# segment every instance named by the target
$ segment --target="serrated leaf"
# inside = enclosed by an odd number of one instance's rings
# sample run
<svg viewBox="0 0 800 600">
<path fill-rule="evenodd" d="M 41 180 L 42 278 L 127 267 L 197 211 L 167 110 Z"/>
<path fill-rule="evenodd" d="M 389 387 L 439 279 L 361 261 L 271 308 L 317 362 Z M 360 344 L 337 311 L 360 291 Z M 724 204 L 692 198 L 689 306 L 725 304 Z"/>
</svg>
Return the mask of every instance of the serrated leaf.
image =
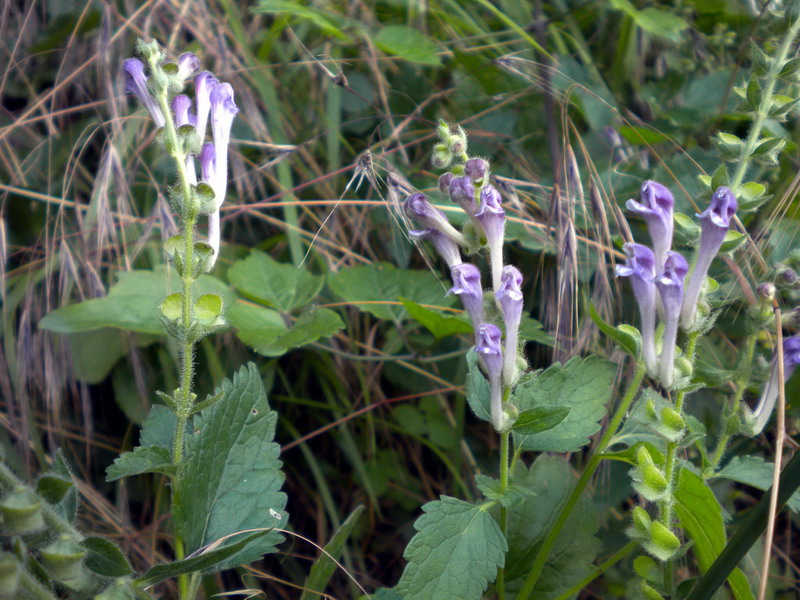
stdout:
<svg viewBox="0 0 800 600">
<path fill-rule="evenodd" d="M 260 354 L 267 356 L 280 356 L 292 349 L 301 347 L 325 337 L 329 337 L 344 328 L 344 324 L 337 312 L 324 308 L 304 311 L 291 328 L 287 327 L 279 313 L 271 309 L 239 303 L 229 311 L 229 321 L 237 330 L 237 338 Z"/>
<path fill-rule="evenodd" d="M 489 384 L 479 368 L 477 354 L 473 348 L 466 355 L 468 370 L 466 382 L 466 397 L 469 405 L 475 416 L 480 419 L 486 421 L 491 421 L 490 410 L 490 393 Z"/>
<path fill-rule="evenodd" d="M 106 481 L 111 482 L 129 476 L 147 473 L 160 473 L 172 476 L 176 473 L 176 467 L 168 450 L 158 446 L 137 446 L 133 451 L 122 453 L 106 471 Z"/>
<path fill-rule="evenodd" d="M 388 54 L 398 56 L 409 61 L 422 64 L 437 66 L 441 64 L 441 60 L 437 53 L 437 47 L 434 41 L 417 29 L 402 25 L 390 25 L 382 29 L 373 39 L 374 43 L 382 50 Z"/>
<path fill-rule="evenodd" d="M 329 278 L 329 286 L 333 292 L 344 300 L 350 302 L 361 311 L 367 312 L 381 319 L 399 321 L 408 317 L 408 313 L 403 306 L 391 304 L 402 297 L 416 303 L 447 307 L 453 306 L 453 296 L 446 296 L 446 289 L 432 272 L 424 270 L 398 269 L 390 263 L 374 263 L 369 265 L 357 266 L 343 269 Z"/>
<path fill-rule="evenodd" d="M 39 477 L 37 481 L 37 493 L 50 504 L 58 504 L 67 494 L 72 489 L 74 489 L 74 484 L 71 478 L 60 475 L 52 474 L 46 474 Z"/>
<path fill-rule="evenodd" d="M 205 571 L 218 570 L 220 564 L 226 564 L 233 557 L 251 544 L 255 545 L 263 537 L 273 535 L 272 531 L 262 531 L 245 536 L 237 536 L 236 541 L 227 545 L 206 552 L 202 554 L 175 562 L 158 565 L 149 569 L 146 573 L 135 580 L 136 584 L 141 587 L 148 587 L 185 573 L 191 573 L 199 571 Z"/>
<path fill-rule="evenodd" d="M 508 539 L 509 549 L 506 568 L 507 591 L 512 599 L 521 588 L 541 544 L 556 518 L 558 512 L 567 499 L 576 480 L 566 460 L 559 456 L 540 455 L 529 469 L 520 462 L 512 475 L 511 483 L 524 489 L 534 491 L 536 495 L 526 497 L 508 512 Z M 579 501 L 558 538 L 531 596 L 537 600 L 550 600 L 558 597 L 592 570 L 594 560 L 600 548 L 600 541 L 594 536 L 598 530 L 597 512 L 588 498 L 584 496 Z"/>
<path fill-rule="evenodd" d="M 687 535 L 694 543 L 692 551 L 695 555 L 700 570 L 705 573 L 726 545 L 726 537 L 721 508 L 713 493 L 700 476 L 684 468 L 680 471 L 679 481 L 675 494 L 675 511 L 681 526 Z M 736 600 L 750 600 L 754 598 L 748 582 L 741 570 L 737 568 L 727 578 Z"/>
<path fill-rule="evenodd" d="M 735 457 L 722 469 L 713 475 L 714 477 L 727 479 L 748 485 L 764 491 L 772 487 L 774 464 L 759 457 L 743 455 Z M 800 514 L 800 492 L 795 492 L 786 503 L 792 511 Z"/>
<path fill-rule="evenodd" d="M 316 297 L 324 283 L 324 277 L 312 274 L 305 269 L 276 261 L 266 253 L 254 249 L 246 259 L 235 261 L 228 272 L 228 278 L 231 284 L 236 287 L 243 296 L 271 307 L 284 313 L 307 305 Z"/>
<path fill-rule="evenodd" d="M 520 413 L 512 428 L 513 431 L 520 434 L 531 435 L 550 430 L 562 422 L 570 413 L 572 409 L 569 407 L 547 406 L 539 406 L 532 409 Z"/>
<path fill-rule="evenodd" d="M 235 374 L 232 382 L 226 379 L 221 386 L 222 400 L 192 417 L 186 440 L 186 457 L 179 485 L 182 501 L 175 511 L 176 526 L 189 552 L 193 552 L 226 536 L 248 529 L 283 527 L 287 519 L 285 512 L 286 495 L 280 491 L 284 478 L 278 456 L 281 448 L 273 441 L 278 415 L 270 409 L 258 370 L 252 362 Z M 273 551 L 282 538 L 280 534 L 273 532 L 213 567 L 217 569 L 228 568 L 255 560 Z"/>
<path fill-rule="evenodd" d="M 611 397 L 617 366 L 596 356 L 584 358 L 576 357 L 563 366 L 557 363 L 542 372 L 533 373 L 523 378 L 513 392 L 513 402 L 521 412 L 541 406 L 568 407 L 572 410 L 560 424 L 549 430 L 535 435 L 525 435 L 513 432 L 515 443 L 526 450 L 553 452 L 573 452 L 589 442 L 589 438 L 600 428 L 599 422 L 606 413 L 606 405 Z"/>
<path fill-rule="evenodd" d="M 106 577 L 123 577 L 133 574 L 133 570 L 130 565 L 125 555 L 117 545 L 111 541 L 104 538 L 91 536 L 83 540 L 82 544 L 88 550 L 85 560 L 85 564 L 88 569 L 99 575 Z"/>
<path fill-rule="evenodd" d="M 129 331 L 157 335 L 161 335 L 163 331 L 159 316 L 159 307 L 165 297 L 179 289 L 181 281 L 175 270 L 158 269 L 154 271 L 145 270 L 122 272 L 118 274 L 118 282 L 111 287 L 107 296 L 77 303 L 52 311 L 39 322 L 40 328 L 60 333 L 70 333 L 92 331 L 109 327 Z M 228 306 L 233 297 L 231 290 L 219 280 L 208 275 L 203 275 L 197 279 L 196 289 L 198 293 L 216 293 L 222 296 Z"/>
<path fill-rule="evenodd" d="M 423 506 L 424 514 L 415 523 L 416 534 L 409 543 L 403 555 L 408 563 L 395 589 L 405 600 L 479 600 L 490 582 L 494 581 L 498 568 L 504 565 L 507 544 L 497 523 L 484 508 L 451 497 L 443 496 L 437 501 L 430 502 Z"/>
<path fill-rule="evenodd" d="M 421 324 L 433 334 L 437 339 L 452 335 L 473 332 L 473 327 L 471 323 L 461 318 L 442 314 L 434 310 L 427 308 L 407 299 L 400 297 L 401 302 L 412 318 Z"/>
<path fill-rule="evenodd" d="M 641 336 L 637 337 L 628 331 L 617 328 L 605 322 L 596 310 L 592 301 L 589 307 L 590 316 L 592 320 L 598 327 L 601 331 L 613 340 L 626 352 L 636 358 L 640 355 L 641 341 Z"/>
<path fill-rule="evenodd" d="M 304 586 L 304 590 L 300 600 L 319 600 L 320 594 L 315 592 L 323 592 L 337 567 L 336 562 L 341 554 L 347 541 L 365 509 L 364 505 L 358 505 L 337 530 L 326 545 L 322 554 L 312 566 Z"/>
</svg>

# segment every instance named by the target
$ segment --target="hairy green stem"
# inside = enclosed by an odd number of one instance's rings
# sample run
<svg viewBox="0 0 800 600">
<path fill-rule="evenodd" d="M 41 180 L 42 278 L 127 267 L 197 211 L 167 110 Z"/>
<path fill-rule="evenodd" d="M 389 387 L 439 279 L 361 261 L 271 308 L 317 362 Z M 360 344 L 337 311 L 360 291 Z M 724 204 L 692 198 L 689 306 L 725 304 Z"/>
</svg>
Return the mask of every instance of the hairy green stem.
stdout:
<svg viewBox="0 0 800 600">
<path fill-rule="evenodd" d="M 669 442 L 667 446 L 665 470 L 665 478 L 667 482 L 667 493 L 664 499 L 659 503 L 660 521 L 667 529 L 672 530 L 674 499 L 673 491 L 676 483 L 676 454 L 679 442 Z M 664 562 L 663 570 L 664 576 L 664 586 L 672 597 L 674 586 L 674 562 L 671 558 Z M 688 361 L 693 361 L 697 340 L 700 333 L 694 332 L 689 334 L 685 354 Z M 686 394 L 686 390 L 680 390 L 675 401 L 675 410 L 681 415 Z"/>
<path fill-rule="evenodd" d="M 735 393 L 733 398 L 727 406 L 724 412 L 723 429 L 721 433 L 711 460 L 711 467 L 716 471 L 723 457 L 732 434 L 728 427 L 728 421 L 732 415 L 738 414 L 741 401 L 750 378 L 756 340 L 756 334 L 752 333 L 747 339 L 743 363 L 740 366 L 739 372 L 735 382 Z"/>
<path fill-rule="evenodd" d="M 178 469 L 178 480 L 174 482 L 172 496 L 172 509 L 173 515 L 180 504 L 180 469 L 183 459 L 184 437 L 194 398 L 192 391 L 195 341 L 192 336 L 191 329 L 193 319 L 194 261 L 194 229 L 197 217 L 191 185 L 186 169 L 186 155 L 182 148 L 171 114 L 166 89 L 158 97 L 165 119 L 164 133 L 168 147 L 177 167 L 183 200 L 182 212 L 180 221 L 184 240 L 183 256 L 180 330 L 181 334 L 180 381 L 180 393 L 177 402 L 177 418 L 173 446 L 173 461 Z M 190 587 L 189 574 L 183 574 L 178 577 L 178 587 L 181 600 L 188 600 L 193 597 Z M 185 547 L 179 533 L 175 530 L 174 547 L 176 561 L 185 557 Z"/>
<path fill-rule="evenodd" d="M 641 361 L 637 364 L 634 376 L 622 400 L 616 410 L 580 478 L 576 484 L 544 541 L 537 554 L 522 589 L 517 596 L 515 600 L 527 600 L 531 595 L 548 558 L 554 544 L 602 459 L 601 453 L 606 449 L 632 403 L 644 377 L 646 370 L 645 364 Z"/>
<path fill-rule="evenodd" d="M 735 193 L 743 181 L 753 152 L 757 147 L 762 130 L 769 115 L 771 101 L 780 72 L 785 65 L 794 41 L 800 31 L 800 16 L 793 23 L 786 36 L 782 42 L 765 76 L 766 85 L 762 91 L 760 103 L 755 113 L 755 117 L 747 138 L 743 146 L 739 162 L 732 178 L 730 187 Z"/>
<path fill-rule="evenodd" d="M 500 434 L 500 466 L 499 470 L 500 480 L 500 488 L 501 494 L 504 494 L 508 488 L 509 478 L 509 448 L 510 430 Z M 505 578 L 504 567 L 500 567 L 498 570 L 496 585 L 499 600 L 505 600 L 506 596 L 505 591 Z M 506 538 L 507 532 L 507 510 L 501 503 L 500 510 L 500 527 L 504 538 Z"/>
</svg>

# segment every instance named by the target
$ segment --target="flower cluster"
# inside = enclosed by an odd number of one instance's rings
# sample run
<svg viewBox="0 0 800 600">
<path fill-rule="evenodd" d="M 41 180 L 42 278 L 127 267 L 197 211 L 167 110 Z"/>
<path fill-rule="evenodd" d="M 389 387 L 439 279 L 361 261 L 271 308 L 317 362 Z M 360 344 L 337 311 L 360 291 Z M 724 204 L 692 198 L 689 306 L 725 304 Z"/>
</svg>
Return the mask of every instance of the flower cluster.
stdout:
<svg viewBox="0 0 800 600">
<path fill-rule="evenodd" d="M 163 53 L 156 44 L 140 40 L 137 49 L 142 58 L 130 58 L 123 62 L 123 70 L 126 77 L 126 92 L 134 94 L 149 111 L 158 128 L 174 129 L 182 143 L 180 148 L 168 148 L 173 156 L 182 157 L 185 162 L 184 176 L 196 193 L 198 211 L 208 215 L 208 242 L 213 251 L 212 265 L 219 251 L 220 239 L 220 209 L 225 197 L 227 185 L 227 157 L 233 120 L 238 112 L 234 99 L 234 91 L 230 83 L 223 83 L 207 71 L 197 73 L 201 63 L 195 54 L 183 53 L 176 63 L 165 62 Z M 193 77 L 195 100 L 182 93 L 186 80 Z M 211 125 L 212 141 L 204 143 L 209 120 Z M 197 181 L 195 159 L 200 162 L 201 182 Z"/>
<path fill-rule="evenodd" d="M 660 379 L 663 386 L 669 388 L 674 384 L 675 345 L 679 324 L 685 331 L 692 331 L 700 326 L 697 316 L 697 310 L 710 264 L 722 245 L 737 207 L 736 199 L 729 188 L 721 187 L 716 190 L 707 209 L 697 216 L 702 224 L 700 242 L 687 283 L 686 278 L 689 268 L 687 262 L 679 253 L 672 251 L 674 197 L 666 187 L 653 181 L 642 184 L 640 201 L 628 200 L 627 205 L 628 210 L 645 218 L 653 248 L 633 243 L 625 244 L 626 264 L 617 266 L 616 275 L 630 278 L 641 316 L 642 352 L 649 375 Z M 655 331 L 657 312 L 662 317 L 663 329 L 660 356 L 656 351 Z"/>
<path fill-rule="evenodd" d="M 452 226 L 443 212 L 435 208 L 422 193 L 414 193 L 404 203 L 405 214 L 425 229 L 410 231 L 412 238 L 429 240 L 449 266 L 453 285 L 448 293 L 459 296 L 473 324 L 477 353 L 489 380 L 491 397 L 491 416 L 494 427 L 499 431 L 505 431 L 511 426 L 502 406 L 503 388 L 512 386 L 518 378 L 519 330 L 523 309 L 522 276 L 517 267 L 503 264 L 503 248 L 505 224 L 505 213 L 500 192 L 490 181 L 490 165 L 484 158 L 468 157 L 466 135 L 462 129 L 442 122 L 439 128 L 439 141 L 434 150 L 434 165 L 441 168 L 450 167 L 450 171 L 439 177 L 439 189 L 466 213 L 470 220 L 461 232 Z M 484 291 L 479 268 L 472 263 L 463 261 L 461 251 L 472 254 L 480 247 L 487 248 L 495 305 L 501 314 L 505 332 L 505 341 L 500 328 L 492 322 L 484 305 Z"/>
</svg>

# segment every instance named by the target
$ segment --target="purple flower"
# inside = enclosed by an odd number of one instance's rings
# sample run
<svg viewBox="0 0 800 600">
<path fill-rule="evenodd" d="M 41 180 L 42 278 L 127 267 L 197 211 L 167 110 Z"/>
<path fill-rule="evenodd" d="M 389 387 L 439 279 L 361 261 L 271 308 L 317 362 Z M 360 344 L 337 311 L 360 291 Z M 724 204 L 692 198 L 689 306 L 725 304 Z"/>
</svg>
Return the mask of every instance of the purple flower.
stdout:
<svg viewBox="0 0 800 600">
<path fill-rule="evenodd" d="M 502 207 L 500 193 L 491 185 L 487 185 L 480 193 L 480 207 L 475 216 L 480 223 L 486 237 L 492 274 L 494 292 L 498 292 L 500 287 L 503 261 L 502 253 L 504 237 L 505 217 L 505 212 Z"/>
<path fill-rule="evenodd" d="M 642 335 L 643 355 L 648 372 L 652 378 L 658 374 L 658 365 L 655 348 L 656 289 L 653 281 L 655 276 L 655 255 L 649 247 L 634 243 L 628 243 L 623 246 L 627 259 L 626 265 L 616 265 L 616 276 L 621 277 L 629 277 L 640 312 L 642 323 L 641 331 Z"/>
<path fill-rule="evenodd" d="M 753 436 L 758 435 L 765 427 L 771 415 L 778 397 L 780 386 L 777 354 L 773 357 L 770 378 L 754 411 L 746 416 L 745 421 L 749 433 Z M 800 335 L 796 335 L 783 340 L 784 382 L 788 379 L 800 363 Z"/>
<path fill-rule="evenodd" d="M 200 153 L 198 157 L 200 163 L 202 180 L 214 189 L 213 186 L 215 179 L 215 151 L 213 143 L 208 142 L 203 145 Z M 219 208 L 208 215 L 208 242 L 214 251 L 214 258 L 218 255 L 221 235 L 220 228 L 220 215 Z"/>
<path fill-rule="evenodd" d="M 656 268 L 659 269 L 663 267 L 667 252 L 671 248 L 673 233 L 673 215 L 674 199 L 670 191 L 664 186 L 653 181 L 645 181 L 641 188 L 641 203 L 631 199 L 626 202 L 628 210 L 643 217 L 647 223 L 656 261 Z"/>
<path fill-rule="evenodd" d="M 433 207 L 423 193 L 415 193 L 408 197 L 404 204 L 404 209 L 407 216 L 421 224 L 426 228 L 431 228 L 437 230 L 459 245 L 466 246 L 467 243 L 463 235 L 450 224 L 443 212 Z"/>
<path fill-rule="evenodd" d="M 489 163 L 485 159 L 479 158 L 472 158 L 467 160 L 464 167 L 465 174 L 474 182 L 483 179 L 489 171 Z"/>
<path fill-rule="evenodd" d="M 460 177 L 453 177 L 450 181 L 448 190 L 451 200 L 462 208 L 470 217 L 474 217 L 477 213 L 478 207 L 476 203 L 475 189 L 471 180 L 467 175 Z"/>
<path fill-rule="evenodd" d="M 664 311 L 664 330 L 660 360 L 661 384 L 668 389 L 673 384 L 674 351 L 683 296 L 684 280 L 689 266 L 683 256 L 676 252 L 668 251 L 663 268 L 658 274 L 654 282 L 660 294 Z"/>
<path fill-rule="evenodd" d="M 504 320 L 506 333 L 503 369 L 503 378 L 507 386 L 515 382 L 517 374 L 517 348 L 519 327 L 521 320 L 523 305 L 523 295 L 521 289 L 522 275 L 518 269 L 511 265 L 505 265 L 502 270 L 500 287 L 496 295 Z"/>
<path fill-rule="evenodd" d="M 707 209 L 698 215 L 701 222 L 701 233 L 700 246 L 695 259 L 694 268 L 687 288 L 681 315 L 681 326 L 685 329 L 690 329 L 694 324 L 697 306 L 710 264 L 719 251 L 737 208 L 737 202 L 731 190 L 726 187 L 720 187 L 715 192 Z"/>
<path fill-rule="evenodd" d="M 474 327 L 477 332 L 478 327 L 483 321 L 483 289 L 481 283 L 481 275 L 479 269 L 474 265 L 470 263 L 459 263 L 450 268 L 453 286 L 448 292 L 448 294 L 454 294 L 459 296 L 472 321 Z"/>
<path fill-rule="evenodd" d="M 437 251 L 451 268 L 456 265 L 462 263 L 460 250 L 457 244 L 448 237 L 435 228 L 427 228 L 423 230 L 410 230 L 409 235 L 413 240 L 425 239 L 429 240 Z"/>
<path fill-rule="evenodd" d="M 174 97 L 172 104 L 172 109 L 175 119 L 175 123 L 177 127 L 188 125 L 196 126 L 197 122 L 196 116 L 191 112 L 192 102 L 188 96 L 181 94 Z"/>
<path fill-rule="evenodd" d="M 158 128 L 165 126 L 165 117 L 148 90 L 147 83 L 148 78 L 145 72 L 143 63 L 138 59 L 132 58 L 123 61 L 123 69 L 126 75 L 126 85 L 125 89 L 126 93 L 133 93 L 143 103 L 150 113 Z"/>
<path fill-rule="evenodd" d="M 211 123 L 215 153 L 215 174 L 213 187 L 215 194 L 216 207 L 220 207 L 224 200 L 227 186 L 227 166 L 228 148 L 233 120 L 239 111 L 233 100 L 234 91 L 231 85 L 227 83 L 222 83 L 215 86 L 211 92 L 210 97 L 211 106 L 210 111 Z"/>
<path fill-rule="evenodd" d="M 490 386 L 490 402 L 492 422 L 496 430 L 500 431 L 503 427 L 501 376 L 503 359 L 501 345 L 501 332 L 499 328 L 492 324 L 481 323 L 477 330 L 477 336 L 476 351 L 486 372 Z"/>
<path fill-rule="evenodd" d="M 202 140 L 205 136 L 206 128 L 211 106 L 210 95 L 219 82 L 211 73 L 204 71 L 199 74 L 194 78 L 197 109 L 197 130 Z"/>
<path fill-rule="evenodd" d="M 450 184 L 454 178 L 454 175 L 449 172 L 440 176 L 438 180 L 438 186 L 441 192 L 448 193 Z"/>
<path fill-rule="evenodd" d="M 193 75 L 197 70 L 199 68 L 200 62 L 198 58 L 195 54 L 187 52 L 180 55 L 178 62 L 178 78 L 182 81 L 184 81 Z"/>
</svg>

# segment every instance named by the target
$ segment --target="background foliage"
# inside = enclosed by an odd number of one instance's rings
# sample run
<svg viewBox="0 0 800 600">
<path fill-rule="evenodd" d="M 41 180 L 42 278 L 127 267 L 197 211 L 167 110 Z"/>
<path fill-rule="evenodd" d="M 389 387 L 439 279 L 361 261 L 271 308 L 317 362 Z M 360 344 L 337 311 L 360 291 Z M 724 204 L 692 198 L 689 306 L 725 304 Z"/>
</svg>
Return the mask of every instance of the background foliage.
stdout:
<svg viewBox="0 0 800 600">
<path fill-rule="evenodd" d="M 471 0 L 340 2 L 181 0 L 141 2 L 4 2 L 2 9 L 0 152 L 2 316 L 0 437 L 6 458 L 20 473 L 44 473 L 56 448 L 62 448 L 77 477 L 84 527 L 119 541 L 139 572 L 165 559 L 163 539 L 167 490 L 160 474 L 105 484 L 104 472 L 119 454 L 134 447 L 157 390 L 174 389 L 177 348 L 163 335 L 155 310 L 179 279 L 166 268 L 161 246 L 175 231 L 165 194 L 172 167 L 161 156 L 145 111 L 125 99 L 119 67 L 140 34 L 158 39 L 174 54 L 189 50 L 234 86 L 241 113 L 234 126 L 229 201 L 223 208 L 223 252 L 214 275 L 201 277 L 200 289 L 222 295 L 230 329 L 200 343 L 197 395 L 204 398 L 248 359 L 255 363 L 241 378 L 260 376 L 279 418 L 275 434 L 282 451 L 292 530 L 317 543 L 330 545 L 352 575 L 368 590 L 396 584 L 404 565 L 402 553 L 423 504 L 428 518 L 462 519 L 473 509 L 459 501 L 427 503 L 446 493 L 473 501 L 481 495 L 470 474 L 476 466 L 492 474 L 497 439 L 469 410 L 463 391 L 470 329 L 447 291 L 436 257 L 424 261 L 406 238 L 386 182 L 390 176 L 437 196 L 429 153 L 438 117 L 460 123 L 469 132 L 471 153 L 487 156 L 518 200 L 509 209 L 512 262 L 523 270 L 531 320 L 525 326 L 530 366 L 549 368 L 547 377 L 565 378 L 580 354 L 599 352 L 611 360 L 593 363 L 592 378 L 605 393 L 622 358 L 589 318 L 589 302 L 611 324 L 633 319 L 629 298 L 609 275 L 629 234 L 618 209 L 646 178 L 655 178 L 676 191 L 676 210 L 690 215 L 709 198 L 701 175 L 712 175 L 721 159 L 714 137 L 719 130 L 746 136 L 748 125 L 736 87 L 745 86 L 752 66 L 748 46 L 774 47 L 779 33 L 756 3 L 689 0 L 680 3 Z M 721 400 L 755 286 L 791 266 L 798 232 L 796 119 L 768 122 L 769 132 L 789 139 L 776 165 L 756 167 L 749 178 L 766 183 L 770 200 L 746 222 L 752 241 L 717 273 L 732 308 L 699 352 L 711 387 L 693 396 L 688 410 L 707 431 L 718 431 Z M 586 518 L 573 529 L 581 544 L 563 539 L 561 571 L 542 578 L 551 598 L 564 591 L 558 583 L 596 545 L 600 561 L 622 547 L 632 493 L 624 463 L 604 467 Z M 274 556 L 240 572 L 209 578 L 206 592 L 261 587 L 273 597 L 296 598 L 317 550 L 295 539 Z M 726 466 L 727 475 L 713 481 L 721 520 L 753 504 L 754 489 L 767 487 L 772 466 L 754 456 Z M 582 456 L 570 460 L 543 455 L 519 477 L 559 483 L 530 502 L 532 519 L 542 519 Z M 778 521 L 772 590 L 793 589 L 797 578 L 794 513 Z M 585 597 L 630 598 L 624 561 L 584 592 Z M 342 572 L 321 568 L 314 585 L 339 599 L 360 593 Z M 596 433 L 599 395 L 572 409 L 576 436 Z M 735 454 L 763 454 L 769 439 L 737 441 Z M 753 394 L 767 376 L 766 355 L 753 375 Z M 553 438 L 536 451 L 577 451 Z M 577 246 L 565 252 L 566 222 L 575 228 Z M 784 285 L 786 305 L 795 306 L 798 292 Z M 523 578 L 527 566 L 507 565 L 512 589 L 517 567 Z M 406 559 L 428 560 L 413 543 Z M 757 555 L 741 564 L 752 580 Z M 409 571 L 399 587 L 421 586 Z M 696 575 L 696 564 L 686 559 L 682 568 Z M 263 428 L 276 428 L 265 409 Z M 720 538 L 719 524 L 702 526 Z M 511 537 L 509 545 L 537 543 Z"/>
</svg>

